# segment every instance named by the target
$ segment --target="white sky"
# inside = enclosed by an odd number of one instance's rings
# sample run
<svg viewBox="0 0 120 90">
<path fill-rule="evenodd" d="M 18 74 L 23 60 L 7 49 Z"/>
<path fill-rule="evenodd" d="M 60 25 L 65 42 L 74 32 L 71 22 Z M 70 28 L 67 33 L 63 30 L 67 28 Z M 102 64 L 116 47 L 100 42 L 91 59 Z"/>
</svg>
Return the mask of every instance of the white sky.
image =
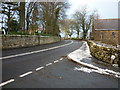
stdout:
<svg viewBox="0 0 120 90">
<path fill-rule="evenodd" d="M 93 10 L 97 9 L 100 16 L 100 18 L 106 19 L 109 18 L 118 18 L 118 3 L 120 0 L 69 0 L 69 2 L 71 5 L 71 6 L 67 13 L 68 16 L 71 17 L 71 13 L 72 15 L 75 10 L 79 10 L 81 7 L 86 6 L 91 10 Z"/>
</svg>

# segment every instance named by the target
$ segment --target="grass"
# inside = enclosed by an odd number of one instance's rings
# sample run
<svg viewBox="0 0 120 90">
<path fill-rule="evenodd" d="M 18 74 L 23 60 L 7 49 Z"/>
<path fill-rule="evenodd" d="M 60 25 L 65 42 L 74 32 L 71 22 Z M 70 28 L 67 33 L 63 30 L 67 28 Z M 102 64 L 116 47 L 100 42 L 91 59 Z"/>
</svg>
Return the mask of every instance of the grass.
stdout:
<svg viewBox="0 0 120 90">
<path fill-rule="evenodd" d="M 12 35 L 30 35 L 30 34 L 23 32 L 10 32 L 7 34 Z"/>
<path fill-rule="evenodd" d="M 84 40 L 81 38 L 66 38 L 66 40 L 70 40 L 68 39 L 75 40 Z"/>
<path fill-rule="evenodd" d="M 35 35 L 48 36 L 54 36 L 50 34 L 38 33 L 30 34 L 26 32 L 9 32 L 8 35 Z"/>
</svg>

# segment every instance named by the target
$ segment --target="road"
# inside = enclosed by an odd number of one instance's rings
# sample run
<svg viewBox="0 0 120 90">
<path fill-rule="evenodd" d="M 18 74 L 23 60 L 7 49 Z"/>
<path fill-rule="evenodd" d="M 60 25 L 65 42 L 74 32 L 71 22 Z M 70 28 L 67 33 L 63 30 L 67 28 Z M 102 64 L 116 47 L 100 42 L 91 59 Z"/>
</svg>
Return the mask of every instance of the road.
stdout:
<svg viewBox="0 0 120 90">
<path fill-rule="evenodd" d="M 113 77 L 99 74 L 97 73 L 90 73 L 82 72 L 74 70 L 75 67 L 77 67 L 81 66 L 75 63 L 70 60 L 68 60 L 67 55 L 72 52 L 79 48 L 82 44 L 82 42 L 68 40 L 64 40 L 56 43 L 43 45 L 31 47 L 21 48 L 15 49 L 3 50 L 3 54 L 2 65 L 2 82 L 0 85 L 4 88 L 118 88 L 118 78 Z M 95 60 L 97 59 L 93 58 L 91 58 Z"/>
</svg>

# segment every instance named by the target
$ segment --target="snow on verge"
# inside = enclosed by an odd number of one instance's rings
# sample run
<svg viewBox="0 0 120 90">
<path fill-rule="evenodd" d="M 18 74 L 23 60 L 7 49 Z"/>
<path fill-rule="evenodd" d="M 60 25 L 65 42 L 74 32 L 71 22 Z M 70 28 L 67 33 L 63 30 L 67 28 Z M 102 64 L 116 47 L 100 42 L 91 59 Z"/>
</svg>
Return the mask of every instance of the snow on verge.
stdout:
<svg viewBox="0 0 120 90">
<path fill-rule="evenodd" d="M 72 60 L 85 66 L 90 67 L 88 68 L 85 67 L 77 68 L 77 66 L 74 70 L 82 71 L 90 73 L 92 72 L 96 72 L 96 73 L 108 75 L 113 76 L 119 78 L 120 78 L 120 72 L 116 72 L 112 70 L 107 69 L 103 69 L 98 67 L 91 64 L 86 63 L 81 61 L 82 60 L 85 58 L 93 57 L 90 55 L 90 52 L 89 47 L 87 43 L 88 42 L 83 42 L 83 45 L 77 50 L 76 50 L 68 55 L 68 58 Z M 90 69 L 91 68 L 93 69 Z"/>
</svg>

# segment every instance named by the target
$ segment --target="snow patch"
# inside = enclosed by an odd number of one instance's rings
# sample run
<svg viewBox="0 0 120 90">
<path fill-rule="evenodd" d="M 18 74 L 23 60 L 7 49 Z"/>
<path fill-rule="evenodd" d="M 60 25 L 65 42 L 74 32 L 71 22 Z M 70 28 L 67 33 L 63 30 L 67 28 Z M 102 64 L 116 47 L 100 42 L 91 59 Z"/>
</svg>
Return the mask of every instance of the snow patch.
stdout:
<svg viewBox="0 0 120 90">
<path fill-rule="evenodd" d="M 76 59 L 74 60 L 79 61 L 85 58 L 89 58 L 93 56 L 90 55 L 89 45 L 88 47 L 87 42 L 83 42 L 83 45 L 77 50 L 69 54 L 68 57 L 72 58 L 70 59 Z"/>
<path fill-rule="evenodd" d="M 88 67 L 90 68 L 83 67 L 79 68 L 76 67 L 75 70 L 87 72 L 89 73 L 94 72 L 101 74 L 111 75 L 115 77 L 120 78 L 120 73 L 118 72 L 112 71 L 114 70 L 103 69 L 91 64 L 86 63 L 81 61 L 82 60 L 85 58 L 89 58 L 93 56 L 90 55 L 89 45 L 88 47 L 87 42 L 83 42 L 83 45 L 77 50 L 69 54 L 68 57 L 69 58 L 76 62 Z M 90 69 L 91 68 L 93 69 Z"/>
<path fill-rule="evenodd" d="M 113 60 L 116 58 L 115 55 L 112 55 L 111 58 Z"/>
<path fill-rule="evenodd" d="M 111 66 L 118 67 L 118 64 L 114 64 Z"/>
<path fill-rule="evenodd" d="M 97 70 L 84 67 L 79 67 L 81 68 L 75 67 L 74 70 L 81 71 L 89 73 L 93 72 L 105 75 L 115 76 L 114 77 L 120 78 L 120 73 L 119 72 L 115 72 L 110 70 L 104 69 L 106 70 L 102 69 Z"/>
<path fill-rule="evenodd" d="M 76 66 L 74 70 L 83 71 L 89 73 L 93 72 L 92 71 L 92 70 L 84 67 L 78 68 Z"/>
<path fill-rule="evenodd" d="M 120 49 L 120 45 L 116 44 L 118 45 L 114 46 L 109 44 L 102 43 L 98 41 L 91 41 L 93 44 L 94 45 L 101 47 L 112 48 L 116 49 Z"/>
</svg>

